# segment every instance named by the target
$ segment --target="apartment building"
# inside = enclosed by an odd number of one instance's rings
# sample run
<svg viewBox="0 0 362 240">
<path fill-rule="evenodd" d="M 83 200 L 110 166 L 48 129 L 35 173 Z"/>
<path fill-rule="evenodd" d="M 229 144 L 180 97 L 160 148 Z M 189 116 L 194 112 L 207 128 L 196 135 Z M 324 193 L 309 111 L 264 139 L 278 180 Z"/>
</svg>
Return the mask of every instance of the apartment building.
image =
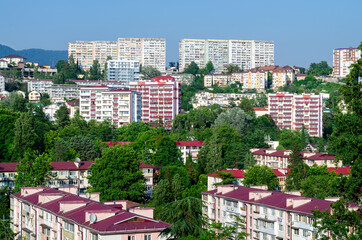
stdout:
<svg viewBox="0 0 362 240">
<path fill-rule="evenodd" d="M 213 104 L 217 104 L 221 106 L 229 106 L 231 101 L 232 102 L 237 105 L 239 104 L 243 97 L 245 97 L 249 99 L 255 98 L 256 94 L 242 93 L 213 93 L 202 91 L 198 91 L 195 95 L 192 100 L 193 108 L 197 108 L 205 106 L 212 106 Z"/>
<path fill-rule="evenodd" d="M 47 89 L 47 87 L 49 87 L 53 85 L 52 79 L 28 79 L 23 81 L 27 83 L 27 91 L 29 92 L 36 91 L 40 93 L 45 93 Z"/>
<path fill-rule="evenodd" d="M 279 150 L 271 149 L 255 148 L 250 150 L 253 154 L 257 165 L 263 165 L 267 166 L 271 168 L 287 168 L 289 164 L 288 160 L 293 151 L 289 150 Z M 301 152 L 302 157 L 305 164 L 312 166 L 315 164 L 319 166 L 325 165 L 328 167 L 342 167 L 342 161 L 339 161 L 336 165 L 335 160 L 335 156 L 330 155 L 326 153 L 305 152 Z"/>
<path fill-rule="evenodd" d="M 243 222 L 238 224 L 239 230 L 247 233 L 247 239 L 264 239 L 268 240 L 283 239 L 288 239 L 309 240 L 316 239 L 316 230 L 313 226 L 312 211 L 317 208 L 322 211 L 329 210 L 331 201 L 305 197 L 284 193 L 277 191 L 270 191 L 262 189 L 230 185 L 219 186 L 215 189 L 208 191 L 202 193 L 202 198 L 205 204 L 203 211 L 205 215 L 216 222 L 219 222 L 227 226 L 235 226 L 236 223 L 234 215 L 238 216 Z M 357 210 L 359 207 L 351 203 L 350 210 Z"/>
<path fill-rule="evenodd" d="M 5 90 L 5 76 L 1 74 L 0 75 L 0 92 L 6 91 Z"/>
<path fill-rule="evenodd" d="M 117 41 L 77 41 L 74 43 L 68 43 L 68 59 L 72 54 L 74 61 L 79 63 L 81 67 L 85 70 L 89 70 L 92 65 L 94 60 L 98 60 L 101 68 L 103 69 L 107 60 L 108 56 L 114 59 L 118 59 L 117 45 Z"/>
<path fill-rule="evenodd" d="M 176 144 L 179 149 L 181 153 L 181 158 L 184 164 L 186 164 L 186 162 L 189 156 L 191 156 L 192 159 L 195 163 L 197 160 L 197 156 L 203 144 L 203 141 L 177 141 Z"/>
<path fill-rule="evenodd" d="M 143 161 L 139 167 L 142 172 L 145 179 L 146 191 L 146 193 L 145 193 L 148 197 L 152 196 L 153 190 L 156 184 L 156 179 L 155 179 L 160 172 L 161 167 L 157 167 L 152 165 L 146 164 Z"/>
<path fill-rule="evenodd" d="M 20 63 L 24 63 L 24 61 L 26 58 L 19 55 L 13 54 L 9 54 L 11 55 L 4 56 L 0 58 L 0 60 L 4 61 L 8 64 L 12 64 L 16 66 Z"/>
<path fill-rule="evenodd" d="M 161 72 L 166 72 L 166 40 L 163 38 L 118 38 L 117 43 L 117 47 L 118 59 L 125 59 L 133 61 L 137 61 L 144 66 L 151 66 L 157 69 Z"/>
<path fill-rule="evenodd" d="M 130 82 L 130 91 L 140 92 L 142 100 L 141 107 L 141 120 L 144 122 L 148 122 L 152 124 L 158 124 L 161 120 L 163 124 L 167 129 L 171 128 L 172 121 L 176 115 L 180 112 L 181 106 L 181 83 L 170 80 L 147 80 L 135 82 Z"/>
<path fill-rule="evenodd" d="M 223 74 L 208 74 L 204 76 L 204 86 L 206 87 L 210 87 L 214 85 L 223 86 L 225 86 L 231 84 L 231 75 Z"/>
<path fill-rule="evenodd" d="M 193 61 L 201 68 L 205 67 L 209 60 L 213 63 L 216 73 L 226 72 L 228 64 L 237 64 L 241 69 L 245 70 L 261 66 L 274 65 L 274 41 L 244 40 L 225 40 L 203 39 L 182 39 L 179 44 L 179 68 L 181 72 Z"/>
<path fill-rule="evenodd" d="M 141 214 L 149 210 L 142 211 L 140 208 L 132 211 L 125 209 L 125 201 L 98 202 L 91 194 L 84 194 L 80 196 L 64 191 L 57 190 L 44 187 L 23 187 L 19 193 L 11 194 L 10 199 L 11 228 L 16 233 L 18 233 L 17 238 L 34 239 L 83 239 L 87 240 L 102 239 L 128 239 L 132 240 L 141 239 L 153 240 L 158 239 L 167 239 L 159 236 L 160 232 L 171 225 Z"/>
<path fill-rule="evenodd" d="M 285 67 L 279 67 L 273 70 L 272 79 L 272 87 L 273 89 L 277 89 L 280 87 L 293 83 L 296 77 L 295 76 L 295 71 L 292 67 L 288 66 L 283 66 Z"/>
<path fill-rule="evenodd" d="M 91 120 L 95 120 L 101 122 L 107 119 L 111 121 L 115 127 L 119 127 L 125 124 L 128 124 L 134 121 L 140 121 L 141 117 L 141 96 L 139 93 L 123 89 L 117 88 L 109 88 L 100 84 L 99 86 L 95 86 L 83 87 L 80 88 L 80 115 L 87 121 Z"/>
<path fill-rule="evenodd" d="M 236 183 L 233 184 L 240 186 L 243 186 L 243 181 L 245 177 L 245 173 L 246 169 L 229 169 L 225 170 L 221 170 L 221 172 L 229 173 L 236 179 Z M 222 182 L 222 179 L 219 173 L 215 172 L 217 173 L 213 173 L 207 174 L 208 182 L 207 189 L 210 190 L 216 189 L 218 185 Z M 279 184 L 281 190 L 285 188 L 286 182 L 286 178 L 289 171 L 289 169 L 273 168 L 272 169 L 272 170 L 278 178 Z"/>
<path fill-rule="evenodd" d="M 140 66 L 138 61 L 122 60 L 109 60 L 107 63 L 107 79 L 111 81 L 114 81 L 119 82 L 120 85 L 124 87 L 128 87 L 130 81 L 138 81 L 139 79 L 140 70 Z"/>
<path fill-rule="evenodd" d="M 79 86 L 75 84 L 52 84 L 52 85 L 45 87 L 45 93 L 48 93 L 49 97 L 53 99 L 55 98 L 58 99 L 74 99 L 79 98 L 79 92 L 80 86 Z"/>
<path fill-rule="evenodd" d="M 357 60 L 361 58 L 361 50 L 355 48 L 349 47 L 351 48 L 342 48 L 334 49 L 333 52 L 333 76 L 338 77 L 345 78 L 350 72 L 349 66 L 350 67 L 352 63 L 356 62 Z"/>
<path fill-rule="evenodd" d="M 323 108 L 322 110 L 323 103 L 321 95 L 316 95 L 313 93 L 304 93 L 300 95 L 288 93 L 277 93 L 275 94 L 268 94 L 268 114 L 272 117 L 276 124 L 279 128 L 283 128 L 291 130 L 301 130 L 303 125 L 308 132 L 310 136 L 322 137 L 323 133 L 322 121 L 323 113 Z"/>
<path fill-rule="evenodd" d="M 259 91 L 263 91 L 266 89 L 268 80 L 268 71 L 263 70 L 259 70 L 254 68 L 255 69 L 251 69 L 244 72 L 243 77 L 243 89 L 255 89 Z"/>
</svg>

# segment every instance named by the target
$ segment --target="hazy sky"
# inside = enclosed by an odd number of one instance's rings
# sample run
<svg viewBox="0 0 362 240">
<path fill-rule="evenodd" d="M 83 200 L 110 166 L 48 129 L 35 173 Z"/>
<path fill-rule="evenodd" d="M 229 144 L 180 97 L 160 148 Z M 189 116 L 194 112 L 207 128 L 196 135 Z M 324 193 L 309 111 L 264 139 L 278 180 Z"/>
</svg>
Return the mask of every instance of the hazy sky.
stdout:
<svg viewBox="0 0 362 240">
<path fill-rule="evenodd" d="M 275 65 L 287 65 L 309 66 L 310 62 L 318 62 L 326 59 L 331 65 L 332 59 L 332 52 L 334 48 L 348 47 L 357 47 L 362 40 L 362 0 L 261 0 L 182 0 L 176 1 L 154 0 L 101 0 L 40 0 L 30 1 L 11 1 L 1 1 L 0 8 L 0 43 L 14 48 L 18 50 L 28 48 L 39 48 L 55 50 L 67 50 L 67 43 L 77 40 L 115 40 L 119 37 L 159 37 L 166 38 L 167 50 L 167 62 L 178 60 L 178 44 L 181 38 L 202 38 L 256 40 L 274 40 L 275 46 Z"/>
</svg>

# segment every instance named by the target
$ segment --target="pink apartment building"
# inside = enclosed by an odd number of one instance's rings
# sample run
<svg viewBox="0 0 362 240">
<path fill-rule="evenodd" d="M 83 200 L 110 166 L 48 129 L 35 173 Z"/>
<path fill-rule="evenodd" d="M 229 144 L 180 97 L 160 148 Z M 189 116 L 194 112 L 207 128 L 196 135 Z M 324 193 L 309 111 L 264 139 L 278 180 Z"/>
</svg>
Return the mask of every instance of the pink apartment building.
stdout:
<svg viewBox="0 0 362 240">
<path fill-rule="evenodd" d="M 323 136 L 322 117 L 323 117 L 322 100 L 322 96 L 311 93 L 304 93 L 300 95 L 289 93 L 278 93 L 274 94 L 268 94 L 268 114 L 272 117 L 276 124 L 280 128 L 284 128 L 290 130 L 301 130 L 303 125 L 304 125 L 310 136 L 321 137 Z"/>
<path fill-rule="evenodd" d="M 91 195 L 86 195 L 82 197 L 63 191 L 41 187 L 30 187 L 28 188 L 21 188 L 21 192 L 10 195 L 11 203 L 10 209 L 12 221 L 11 224 L 12 230 L 19 233 L 18 237 L 26 238 L 28 240 L 53 240 L 57 239 L 62 240 L 96 240 L 100 239 L 109 240 L 117 239 L 126 240 L 148 240 L 165 239 L 158 234 L 170 225 L 166 223 L 156 220 L 149 216 L 148 209 L 145 210 L 146 215 L 141 215 L 142 211 L 139 209 L 131 211 L 125 207 L 124 201 L 108 202 L 102 203 L 92 199 Z"/>
<path fill-rule="evenodd" d="M 171 79 L 166 79 L 156 77 L 155 80 L 147 80 L 135 82 L 130 82 L 130 90 L 141 93 L 142 102 L 141 107 L 141 121 L 148 122 L 152 124 L 156 124 L 161 120 L 166 128 L 170 128 L 173 120 L 176 115 L 180 112 L 181 102 L 181 84 Z"/>
</svg>

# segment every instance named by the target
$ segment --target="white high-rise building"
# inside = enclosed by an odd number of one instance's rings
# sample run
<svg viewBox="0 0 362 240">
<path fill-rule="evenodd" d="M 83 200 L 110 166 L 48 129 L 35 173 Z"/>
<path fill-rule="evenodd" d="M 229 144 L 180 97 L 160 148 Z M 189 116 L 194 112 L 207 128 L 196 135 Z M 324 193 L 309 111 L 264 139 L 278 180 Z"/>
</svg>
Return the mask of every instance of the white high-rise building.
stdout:
<svg viewBox="0 0 362 240">
<path fill-rule="evenodd" d="M 141 121 L 141 96 L 139 93 L 121 89 L 117 88 L 109 88 L 100 84 L 99 86 L 94 86 L 84 87 L 80 88 L 80 115 L 87 121 L 91 120 L 95 120 L 100 122 L 108 119 L 112 122 L 115 127 L 119 127 L 125 124 L 128 124 L 134 121 Z"/>
<path fill-rule="evenodd" d="M 112 81 L 116 81 L 120 83 L 123 86 L 129 86 L 129 82 L 132 81 L 138 81 L 139 79 L 139 72 L 140 68 L 139 63 L 138 61 L 122 60 L 109 60 L 107 63 L 107 76 L 108 80 Z"/>
<path fill-rule="evenodd" d="M 181 72 L 193 61 L 201 68 L 205 67 L 209 60 L 213 63 L 216 73 L 227 72 L 227 64 L 235 64 L 244 70 L 263 66 L 274 65 L 274 41 L 250 40 L 224 40 L 202 39 L 182 39 L 179 44 L 179 67 Z"/>
<path fill-rule="evenodd" d="M 125 59 L 133 61 L 137 61 L 144 66 L 151 66 L 157 69 L 161 72 L 165 72 L 166 68 L 166 40 L 163 38 L 118 38 L 117 44 L 118 52 L 117 50 L 118 55 L 118 59 Z"/>
<path fill-rule="evenodd" d="M 76 63 L 78 62 L 84 70 L 89 70 L 92 65 L 94 60 L 98 60 L 100 65 L 101 69 L 103 69 L 108 57 L 111 57 L 111 59 L 118 59 L 117 52 L 117 41 L 77 41 L 74 43 L 68 43 L 68 59 L 72 55 Z"/>
<path fill-rule="evenodd" d="M 338 77 L 345 77 L 350 73 L 350 69 L 348 68 L 352 65 L 351 64 L 358 60 L 361 56 L 361 50 L 355 48 L 349 47 L 351 48 L 344 48 L 334 49 L 333 52 L 333 76 Z"/>
</svg>

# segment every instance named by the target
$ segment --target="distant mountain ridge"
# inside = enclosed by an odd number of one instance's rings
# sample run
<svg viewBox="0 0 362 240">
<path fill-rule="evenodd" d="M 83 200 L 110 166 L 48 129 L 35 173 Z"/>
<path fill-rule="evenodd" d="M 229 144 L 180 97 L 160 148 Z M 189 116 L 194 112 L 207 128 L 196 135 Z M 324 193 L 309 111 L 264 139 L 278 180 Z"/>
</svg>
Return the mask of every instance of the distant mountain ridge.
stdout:
<svg viewBox="0 0 362 240">
<path fill-rule="evenodd" d="M 16 50 L 12 48 L 5 45 L 0 44 L 0 57 L 2 57 L 11 54 L 16 54 L 25 57 L 27 61 L 39 63 L 41 65 L 48 64 L 54 67 L 55 64 L 60 60 L 67 60 L 68 58 L 68 51 L 66 50 L 52 50 L 36 49 L 32 49 Z"/>
</svg>

